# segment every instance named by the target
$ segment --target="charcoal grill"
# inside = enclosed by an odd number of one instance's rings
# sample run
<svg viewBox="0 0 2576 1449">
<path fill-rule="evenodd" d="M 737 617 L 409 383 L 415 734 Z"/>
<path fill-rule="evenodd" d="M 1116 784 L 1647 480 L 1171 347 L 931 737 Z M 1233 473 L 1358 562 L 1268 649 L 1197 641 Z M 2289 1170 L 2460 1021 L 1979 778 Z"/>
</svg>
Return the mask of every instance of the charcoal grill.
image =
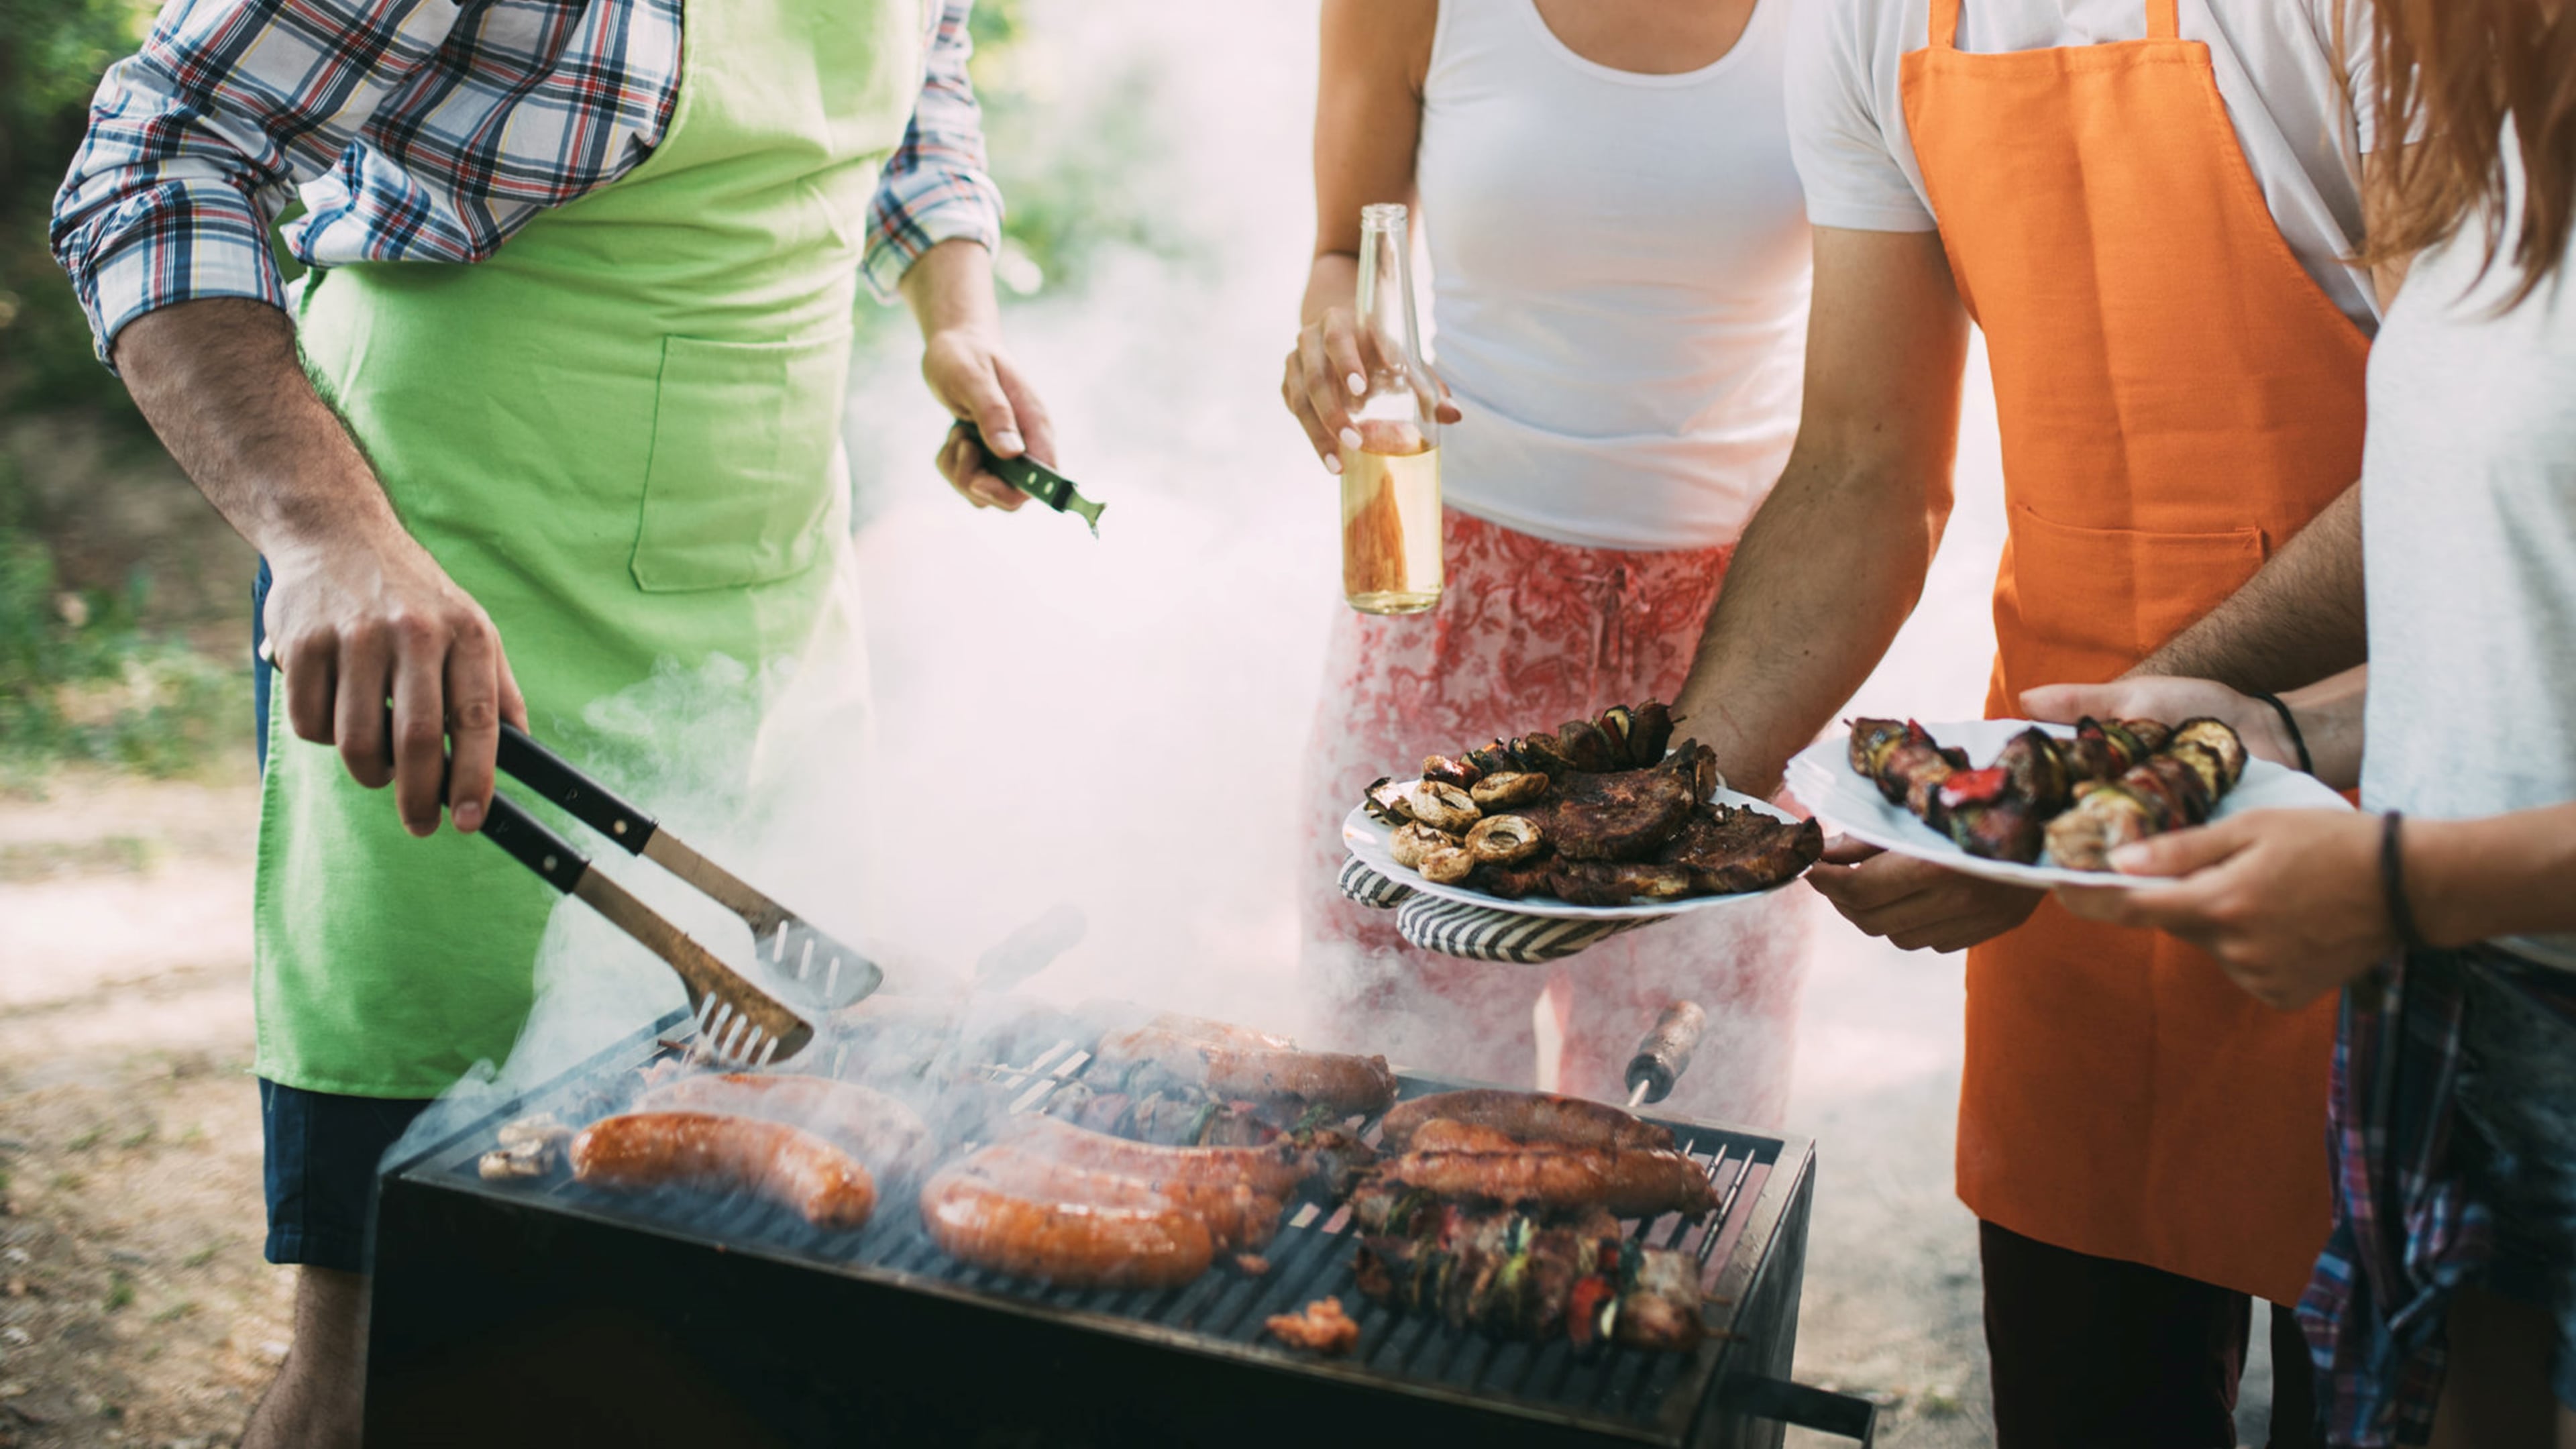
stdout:
<svg viewBox="0 0 2576 1449">
<path fill-rule="evenodd" d="M 555 1177 L 486 1183 L 475 1164 L 505 1120 L 550 1109 L 570 1121 L 598 1111 L 610 1085 L 665 1051 L 678 1015 L 416 1154 L 389 1161 L 380 1183 L 365 1420 L 369 1445 L 954 1445 L 985 1449 L 1155 1449 L 1159 1446 L 1657 1446 L 1732 1449 L 1778 1444 L 1791 1421 L 1870 1442 L 1869 1405 L 1789 1384 L 1812 1188 L 1813 1148 L 1806 1140 L 1662 1118 L 1718 1188 L 1721 1209 L 1694 1223 L 1668 1217 L 1637 1227 L 1649 1244 L 1697 1254 L 1715 1334 L 1692 1355 L 1505 1342 L 1369 1303 L 1355 1290 L 1348 1213 L 1316 1202 L 1291 1206 L 1259 1278 L 1220 1267 L 1178 1290 L 1056 1290 L 965 1266 L 937 1252 L 899 1191 L 860 1234 L 823 1234 L 778 1208 L 681 1192 L 619 1196 Z M 1284 1347 L 1264 1334 L 1263 1318 L 1336 1294 L 1363 1328 L 1357 1351 L 1338 1360 Z M 992 1071 L 1031 1108 L 1089 1061 L 1085 1045 L 1066 1038 Z M 1403 1073 L 1406 1097 L 1462 1084 Z"/>
</svg>

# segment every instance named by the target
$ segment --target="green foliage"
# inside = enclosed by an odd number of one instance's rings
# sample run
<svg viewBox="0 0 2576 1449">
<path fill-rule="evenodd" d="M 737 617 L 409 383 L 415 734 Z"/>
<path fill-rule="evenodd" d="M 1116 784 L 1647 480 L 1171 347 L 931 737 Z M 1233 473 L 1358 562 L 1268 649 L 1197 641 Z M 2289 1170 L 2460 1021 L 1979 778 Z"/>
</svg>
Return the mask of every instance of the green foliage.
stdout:
<svg viewBox="0 0 2576 1449">
<path fill-rule="evenodd" d="M 149 598 L 149 577 L 139 573 L 118 590 L 61 588 L 48 546 L 17 525 L 11 476 L 0 459 L 0 785 L 38 776 L 51 761 L 83 761 L 165 776 L 188 770 L 239 736 L 246 666 L 229 667 L 174 638 L 159 636 L 140 624 Z"/>
<path fill-rule="evenodd" d="M 1007 294 L 1079 289 L 1095 261 L 1109 249 L 1125 248 L 1176 258 L 1190 250 L 1189 240 L 1170 222 L 1171 209 L 1155 203 L 1148 183 L 1155 177 L 1157 92 L 1151 72 L 1142 62 L 1102 91 L 1109 99 L 1076 112 L 1047 94 L 1057 65 L 1041 36 L 1025 24 L 1025 0 L 976 0 L 971 29 L 976 48 L 972 74 L 984 114 L 989 166 L 1006 202 L 1004 253 L 996 272 Z"/>
<path fill-rule="evenodd" d="M 121 419 L 139 431 L 141 425 L 121 387 L 95 363 L 88 327 L 68 284 L 50 254 L 47 231 L 53 197 L 85 124 L 88 100 L 108 63 L 137 47 L 153 7 L 138 0 L 0 0 L 0 415 L 70 406 Z"/>
</svg>

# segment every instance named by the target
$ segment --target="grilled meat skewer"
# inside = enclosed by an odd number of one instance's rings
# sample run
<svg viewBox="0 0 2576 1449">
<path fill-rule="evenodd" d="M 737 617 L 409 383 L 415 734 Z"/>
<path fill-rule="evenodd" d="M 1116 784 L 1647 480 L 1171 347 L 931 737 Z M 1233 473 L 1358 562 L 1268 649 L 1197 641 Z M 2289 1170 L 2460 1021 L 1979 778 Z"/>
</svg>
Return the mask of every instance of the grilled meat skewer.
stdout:
<svg viewBox="0 0 2576 1449">
<path fill-rule="evenodd" d="M 2248 755 L 2233 727 L 2215 719 L 2199 718 L 2177 727 L 2162 751 L 2127 770 L 2115 780 L 2091 786 L 2047 828 L 2046 842 L 2056 863 L 2072 870 L 2109 871 L 2109 854 L 2118 847 L 2158 834 L 2204 823 L 2242 776 Z"/>
</svg>

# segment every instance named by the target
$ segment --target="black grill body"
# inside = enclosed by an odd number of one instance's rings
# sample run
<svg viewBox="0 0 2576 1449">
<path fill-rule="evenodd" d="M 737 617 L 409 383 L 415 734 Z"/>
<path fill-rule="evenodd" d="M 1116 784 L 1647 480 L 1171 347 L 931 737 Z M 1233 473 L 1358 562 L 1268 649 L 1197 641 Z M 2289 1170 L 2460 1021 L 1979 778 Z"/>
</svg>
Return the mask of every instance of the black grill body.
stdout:
<svg viewBox="0 0 2576 1449">
<path fill-rule="evenodd" d="M 366 1419 L 368 1445 L 952 1445 L 1015 1449 L 1296 1446 L 1300 1449 L 1645 1445 L 1726 1449 L 1779 1445 L 1790 1370 L 1812 1187 L 1812 1150 L 1807 1141 L 1668 1119 L 1682 1146 L 1711 1173 L 1722 1207 L 1698 1222 L 1665 1218 L 1636 1227 L 1651 1245 L 1697 1252 L 1714 1334 L 1692 1355 L 1505 1342 L 1367 1302 L 1353 1285 L 1347 1213 L 1322 1204 L 1292 1204 L 1259 1278 L 1220 1267 L 1178 1290 L 1055 1290 L 958 1264 L 931 1246 L 902 1187 L 858 1234 L 823 1234 L 782 1209 L 679 1192 L 621 1196 L 554 1178 L 487 1184 L 475 1164 L 505 1120 L 552 1109 L 569 1122 L 595 1112 L 601 1086 L 662 1050 L 650 1032 L 383 1172 L 377 1222 Z M 1265 1335 L 1263 1318 L 1336 1294 L 1363 1329 L 1356 1352 L 1335 1360 L 1288 1348 Z M 1030 1106 L 1087 1060 L 1077 1043 L 1059 1042 L 1024 1065 Z M 1406 1097 L 1460 1084 L 1405 1075 Z"/>
</svg>

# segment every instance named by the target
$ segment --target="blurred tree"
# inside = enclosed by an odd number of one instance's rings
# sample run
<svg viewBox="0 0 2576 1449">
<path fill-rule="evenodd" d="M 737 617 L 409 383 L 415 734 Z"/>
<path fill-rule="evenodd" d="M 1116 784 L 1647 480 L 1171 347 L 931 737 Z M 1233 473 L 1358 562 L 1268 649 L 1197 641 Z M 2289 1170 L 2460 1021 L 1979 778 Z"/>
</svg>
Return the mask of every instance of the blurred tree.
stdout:
<svg viewBox="0 0 2576 1449">
<path fill-rule="evenodd" d="M 74 406 L 140 428 L 124 389 L 95 362 L 85 318 L 51 255 L 46 238 L 52 199 L 85 123 L 88 101 L 108 63 L 137 47 L 154 7 L 139 0 L 0 0 L 0 416 Z"/>
</svg>

